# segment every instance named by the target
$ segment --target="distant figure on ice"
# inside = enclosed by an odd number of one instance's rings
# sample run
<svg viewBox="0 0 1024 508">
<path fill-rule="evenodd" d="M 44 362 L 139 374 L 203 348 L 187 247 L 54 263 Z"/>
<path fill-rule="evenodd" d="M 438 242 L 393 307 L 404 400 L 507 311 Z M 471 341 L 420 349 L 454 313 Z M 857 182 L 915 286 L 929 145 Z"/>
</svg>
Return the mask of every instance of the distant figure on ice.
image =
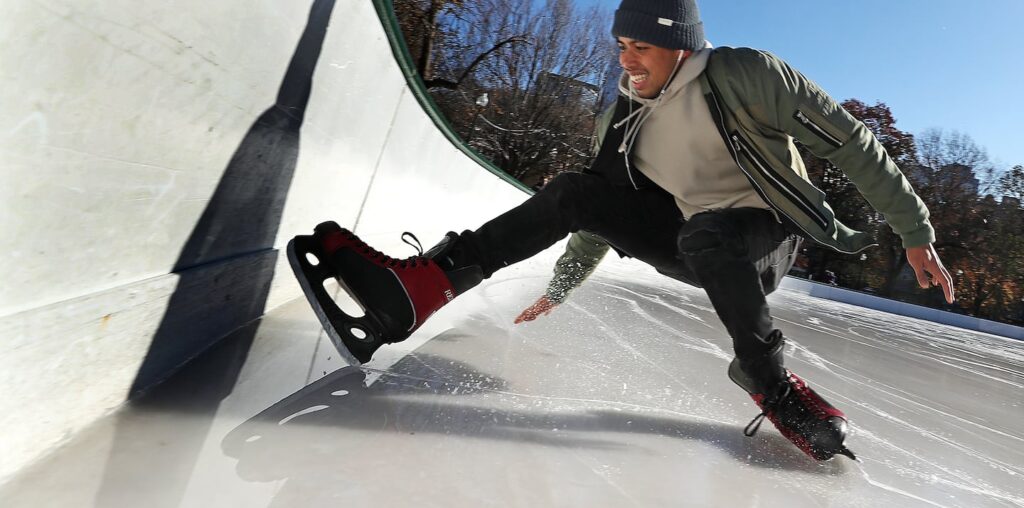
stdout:
<svg viewBox="0 0 1024 508">
<path fill-rule="evenodd" d="M 816 278 L 812 276 L 808 279 L 810 280 L 823 283 L 829 285 L 834 286 L 838 286 L 838 280 L 836 274 L 830 270 L 825 270 Z"/>
<path fill-rule="evenodd" d="M 830 270 L 824 270 L 823 281 L 826 284 L 833 286 L 838 286 L 838 280 L 836 274 Z"/>
<path fill-rule="evenodd" d="M 784 334 L 774 327 L 765 296 L 773 291 L 792 264 L 803 238 L 845 253 L 856 253 L 872 245 L 871 238 L 840 223 L 818 189 L 811 185 L 793 140 L 840 167 L 901 237 L 921 286 L 940 285 L 948 302 L 954 299 L 952 280 L 933 247 L 935 237 L 925 205 L 871 132 L 811 81 L 771 53 L 745 48 L 713 48 L 705 40 L 695 0 L 622 0 L 611 31 L 618 43 L 622 70 L 619 101 L 603 118 L 598 156 L 585 172 L 562 174 L 522 204 L 473 231 L 451 233 L 426 253 L 400 261 L 378 252 L 332 221 L 317 226 L 314 235 L 295 237 L 288 252 L 305 291 L 337 347 L 354 361 L 367 361 L 380 345 L 405 339 L 436 310 L 502 268 L 535 255 L 573 233 L 547 292 L 515 321 L 529 321 L 554 309 L 593 269 L 609 248 L 649 264 L 665 275 L 704 289 L 733 341 L 736 357 L 727 368 L 730 378 L 749 393 L 761 411 L 744 432 L 752 436 L 765 417 L 808 456 L 825 461 L 838 453 L 854 457 L 843 444 L 847 431 L 846 417 L 783 365 Z M 320 282 L 334 276 L 366 310 L 366 316 L 356 319 L 339 311 Z"/>
</svg>

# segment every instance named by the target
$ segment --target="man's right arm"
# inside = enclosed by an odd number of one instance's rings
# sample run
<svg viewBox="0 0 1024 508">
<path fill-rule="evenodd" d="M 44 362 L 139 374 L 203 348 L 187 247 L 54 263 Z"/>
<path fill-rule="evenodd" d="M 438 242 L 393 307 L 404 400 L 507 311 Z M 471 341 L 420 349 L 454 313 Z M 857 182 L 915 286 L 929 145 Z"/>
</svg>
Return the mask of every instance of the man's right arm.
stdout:
<svg viewBox="0 0 1024 508">
<path fill-rule="evenodd" d="M 607 242 L 598 236 L 582 230 L 570 236 L 566 251 L 558 260 L 554 268 L 554 276 L 549 285 L 545 296 L 550 304 L 557 305 L 564 301 L 572 290 L 580 285 L 594 270 L 609 249 Z M 605 109 L 598 117 L 595 123 L 594 138 L 594 143 L 591 148 L 594 155 L 598 154 L 608 128 L 610 127 L 615 108 L 614 101 L 611 106 Z"/>
<path fill-rule="evenodd" d="M 567 298 L 570 292 L 581 284 L 594 270 L 609 249 L 608 243 L 594 234 L 584 231 L 580 231 L 570 236 L 566 251 L 558 260 L 554 268 L 554 275 L 545 294 L 519 315 L 514 322 L 518 324 L 527 321 L 532 321 L 542 315 L 546 315 Z M 597 118 L 592 152 L 596 156 L 599 152 L 605 134 L 611 123 L 615 108 L 614 103 Z"/>
<path fill-rule="evenodd" d="M 594 271 L 609 249 L 608 243 L 597 235 L 584 231 L 579 231 L 570 237 L 566 251 L 557 261 L 554 268 L 554 276 L 548 286 L 546 296 L 551 303 L 560 304 L 567 298 L 570 292 L 581 284 Z"/>
<path fill-rule="evenodd" d="M 514 320 L 515 324 L 534 320 L 540 316 L 548 314 L 568 297 L 569 293 L 578 286 L 593 272 L 597 265 L 610 248 L 606 241 L 595 235 L 584 231 L 579 231 L 570 237 L 566 251 L 555 264 L 554 275 L 545 294 L 525 310 Z"/>
</svg>

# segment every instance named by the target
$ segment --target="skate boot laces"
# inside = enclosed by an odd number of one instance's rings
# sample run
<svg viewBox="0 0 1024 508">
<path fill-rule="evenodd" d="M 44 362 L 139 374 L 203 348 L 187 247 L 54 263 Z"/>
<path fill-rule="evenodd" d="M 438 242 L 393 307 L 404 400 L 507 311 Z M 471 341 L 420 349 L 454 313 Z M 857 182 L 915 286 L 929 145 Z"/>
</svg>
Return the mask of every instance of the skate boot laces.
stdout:
<svg viewBox="0 0 1024 508">
<path fill-rule="evenodd" d="M 847 430 L 847 422 L 844 414 L 822 398 L 798 376 L 786 369 L 785 376 L 775 387 L 766 389 L 761 393 L 750 393 L 756 404 L 761 408 L 761 412 L 745 427 L 744 434 L 748 437 L 755 435 L 764 419 L 770 420 L 783 436 L 812 458 L 821 461 L 828 460 L 838 453 L 857 461 L 856 455 L 844 446 Z"/>
<path fill-rule="evenodd" d="M 744 435 L 748 437 L 754 436 L 759 429 L 765 418 L 771 413 L 775 412 L 785 398 L 788 397 L 792 389 L 788 382 L 781 385 L 775 397 L 770 398 L 765 398 L 761 404 L 762 411 L 744 428 Z"/>
<path fill-rule="evenodd" d="M 414 268 L 420 266 L 427 266 L 429 260 L 424 257 L 424 251 L 421 243 L 415 235 L 409 232 L 404 232 L 401 237 L 402 241 L 417 250 L 418 255 L 403 259 L 397 259 L 389 256 L 371 247 L 363 241 L 355 234 L 346 230 L 345 232 L 349 240 L 353 242 L 355 249 L 368 258 L 390 268 Z"/>
<path fill-rule="evenodd" d="M 783 382 L 773 398 L 765 398 L 761 405 L 763 410 L 744 428 L 744 434 L 748 437 L 755 435 L 764 419 L 772 415 L 780 417 L 779 411 L 790 397 L 796 396 L 798 400 L 791 400 L 789 404 L 799 404 L 799 409 L 803 409 L 801 418 L 797 425 L 801 426 L 808 421 L 823 420 L 829 417 L 827 411 L 818 402 L 817 398 L 812 396 L 803 380 L 787 371 L 787 379 Z M 786 415 L 790 418 L 797 416 L 796 414 Z"/>
</svg>

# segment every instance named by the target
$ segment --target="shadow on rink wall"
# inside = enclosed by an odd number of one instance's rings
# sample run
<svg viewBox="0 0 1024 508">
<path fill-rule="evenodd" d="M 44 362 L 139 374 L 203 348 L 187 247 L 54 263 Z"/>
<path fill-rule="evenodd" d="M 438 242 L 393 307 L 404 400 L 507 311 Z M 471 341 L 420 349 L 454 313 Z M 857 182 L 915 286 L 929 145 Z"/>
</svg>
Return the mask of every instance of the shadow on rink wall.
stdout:
<svg viewBox="0 0 1024 508">
<path fill-rule="evenodd" d="M 193 358 L 243 324 L 257 320 L 264 311 L 278 254 L 273 248 L 299 154 L 300 132 L 311 92 L 312 80 L 334 6 L 335 0 L 315 0 L 307 24 L 285 74 L 275 103 L 254 122 L 234 153 L 210 201 L 173 267 L 181 277 L 130 391 L 133 398 L 167 377 L 185 359 Z M 138 444 L 154 437 L 137 435 L 127 423 L 146 400 L 134 402 L 119 416 L 103 483 L 95 501 L 98 506 L 129 506 L 133 484 L 159 485 L 162 496 L 147 495 L 146 500 L 160 499 L 160 506 L 177 506 L 186 488 L 190 472 L 203 442 L 208 428 L 223 397 L 231 392 L 258 327 L 255 323 L 242 328 L 230 342 L 230 355 L 215 355 L 225 360 L 217 371 L 205 377 L 207 391 L 211 381 L 219 385 L 215 396 L 200 399 L 185 407 L 190 413 L 187 424 L 169 417 L 166 431 L 195 437 L 194 446 L 181 446 L 174 457 L 165 457 L 148 468 L 128 473 L 134 465 L 147 463 Z"/>
</svg>

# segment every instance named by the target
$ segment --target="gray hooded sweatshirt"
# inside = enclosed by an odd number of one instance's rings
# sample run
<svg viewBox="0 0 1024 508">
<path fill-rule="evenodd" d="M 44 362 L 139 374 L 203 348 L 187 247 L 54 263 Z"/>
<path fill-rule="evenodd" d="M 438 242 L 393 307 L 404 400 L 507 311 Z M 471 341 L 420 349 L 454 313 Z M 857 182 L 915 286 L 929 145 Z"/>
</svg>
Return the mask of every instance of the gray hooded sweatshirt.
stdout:
<svg viewBox="0 0 1024 508">
<path fill-rule="evenodd" d="M 620 148 L 633 154 L 633 166 L 674 197 L 677 205 L 687 219 L 698 213 L 716 209 L 746 207 L 771 209 L 755 191 L 749 181 L 733 159 L 715 125 L 697 78 L 704 71 L 712 50 L 707 47 L 695 52 L 684 60 L 675 77 L 670 80 L 662 94 L 652 99 L 639 98 L 631 89 L 628 75 L 624 72 L 620 80 L 620 92 L 644 106 L 619 123 L 619 128 L 626 128 L 625 140 Z"/>
</svg>

